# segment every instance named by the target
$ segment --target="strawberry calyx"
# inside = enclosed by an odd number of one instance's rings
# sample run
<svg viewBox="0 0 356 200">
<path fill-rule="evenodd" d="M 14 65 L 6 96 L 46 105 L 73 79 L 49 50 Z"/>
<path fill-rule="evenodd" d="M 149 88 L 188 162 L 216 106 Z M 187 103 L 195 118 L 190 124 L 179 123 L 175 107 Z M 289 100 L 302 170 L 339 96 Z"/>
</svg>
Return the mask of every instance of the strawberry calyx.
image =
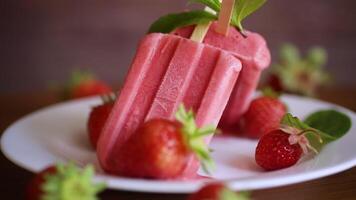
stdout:
<svg viewBox="0 0 356 200">
<path fill-rule="evenodd" d="M 315 96 L 318 88 L 323 85 L 327 85 L 331 80 L 330 74 L 326 71 L 324 67 L 327 61 L 327 52 L 322 48 L 318 47 L 314 47 L 309 50 L 306 56 L 302 57 L 297 47 L 291 44 L 286 44 L 281 47 L 279 59 L 278 63 L 272 64 L 272 75 L 277 77 L 278 81 L 282 87 L 286 92 L 295 93 L 310 96 Z"/>
<path fill-rule="evenodd" d="M 326 145 L 326 141 L 330 140 L 330 136 L 315 128 L 311 127 L 294 116 L 289 113 L 285 114 L 281 121 L 280 130 L 281 130 L 291 135 L 289 139 L 290 144 L 294 144 L 298 143 L 301 147 L 304 153 L 306 153 L 310 150 L 311 150 L 316 153 L 320 151 L 322 147 Z"/>
<path fill-rule="evenodd" d="M 312 128 L 305 129 L 303 130 L 293 127 L 281 124 L 283 125 L 280 126 L 280 130 L 290 135 L 288 139 L 288 140 L 291 145 L 298 144 L 299 144 L 302 149 L 304 154 L 307 154 L 310 150 L 317 154 L 318 152 L 318 150 L 311 145 L 307 137 L 306 136 L 307 133 L 311 133 L 315 135 L 318 139 L 319 143 L 323 143 L 323 141 L 318 131 Z"/>
<path fill-rule="evenodd" d="M 104 105 L 105 104 L 114 103 L 117 97 L 117 95 L 115 93 L 111 92 L 112 93 L 105 94 L 100 96 L 101 99 Z"/>
<path fill-rule="evenodd" d="M 280 97 L 281 93 L 279 92 L 278 92 L 271 87 L 265 87 L 260 91 L 262 91 L 262 95 L 265 97 L 269 97 L 277 99 Z"/>
<path fill-rule="evenodd" d="M 87 200 L 97 200 L 97 193 L 101 192 L 105 188 L 105 184 L 93 184 L 92 180 L 94 173 L 94 168 L 91 166 L 87 166 L 82 170 L 75 166 L 75 165 L 71 163 L 66 165 L 62 164 L 58 164 L 56 167 L 56 173 L 52 174 L 46 174 L 44 177 L 45 182 L 41 187 L 43 194 L 41 198 L 43 200 L 53 200 L 57 199 L 68 200 L 78 199 Z"/>
<path fill-rule="evenodd" d="M 183 134 L 184 140 L 186 144 L 195 154 L 200 161 L 202 165 L 203 169 L 206 173 L 210 173 L 211 170 L 215 168 L 215 164 L 210 154 L 210 150 L 207 145 L 204 141 L 204 137 L 215 133 L 216 127 L 210 125 L 200 128 L 196 125 L 195 118 L 194 114 L 192 110 L 186 111 L 186 110 L 183 104 L 181 104 L 178 109 L 176 113 L 176 120 L 182 124 L 181 133 Z"/>
<path fill-rule="evenodd" d="M 220 192 L 219 195 L 219 199 L 224 200 L 247 200 L 251 199 L 249 197 L 249 193 L 244 192 L 246 193 L 241 192 L 237 194 L 237 193 L 227 188 L 223 188 Z"/>
<path fill-rule="evenodd" d="M 76 69 L 75 71 L 74 69 L 70 75 L 67 85 L 67 88 L 70 90 L 83 83 L 83 82 L 87 82 L 91 81 L 96 80 L 95 76 L 91 73 L 88 71 L 80 70 Z"/>
</svg>

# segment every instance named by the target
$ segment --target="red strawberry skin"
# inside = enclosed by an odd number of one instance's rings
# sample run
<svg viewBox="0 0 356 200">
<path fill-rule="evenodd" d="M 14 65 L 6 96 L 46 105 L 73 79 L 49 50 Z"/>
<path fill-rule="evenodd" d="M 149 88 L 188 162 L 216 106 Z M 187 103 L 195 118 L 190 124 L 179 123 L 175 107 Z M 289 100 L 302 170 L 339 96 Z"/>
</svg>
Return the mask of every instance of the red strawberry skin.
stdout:
<svg viewBox="0 0 356 200">
<path fill-rule="evenodd" d="M 96 149 L 98 140 L 101 132 L 107 120 L 114 105 L 114 102 L 108 102 L 101 105 L 92 108 L 91 112 L 90 112 L 87 124 L 88 131 L 89 137 L 90 142 L 93 148 Z"/>
<path fill-rule="evenodd" d="M 256 163 L 264 169 L 269 171 L 270 170 L 275 170 L 284 168 L 289 167 L 295 164 L 300 158 L 303 152 L 301 147 L 298 143 L 291 145 L 288 139 L 290 134 L 286 133 L 281 130 L 275 130 L 266 134 L 260 139 L 258 144 L 256 148 L 255 157 Z"/>
<path fill-rule="evenodd" d="M 116 173 L 123 176 L 147 178 L 167 179 L 176 177 L 182 173 L 185 168 L 192 153 L 187 147 L 184 141 L 183 136 L 180 132 L 181 126 L 179 123 L 162 119 L 152 119 L 141 126 L 128 140 L 123 146 L 117 158 L 114 162 L 117 162 L 118 168 Z"/>
<path fill-rule="evenodd" d="M 50 166 L 39 173 L 31 180 L 27 186 L 26 195 L 26 199 L 29 200 L 39 200 L 43 193 L 41 189 L 41 187 L 45 180 L 44 181 L 44 176 L 48 174 L 55 174 L 56 172 L 57 171 L 55 166 Z"/>
<path fill-rule="evenodd" d="M 191 195 L 188 199 L 189 200 L 220 200 L 221 193 L 222 191 L 225 187 L 222 183 L 213 183 L 207 185 L 202 188 L 197 192 Z"/>
<path fill-rule="evenodd" d="M 82 82 L 74 86 L 71 91 L 71 98 L 79 98 L 97 95 L 101 95 L 109 93 L 112 91 L 110 87 L 105 83 L 101 81 L 93 79 L 89 79 L 89 80 L 82 81 Z"/>
<path fill-rule="evenodd" d="M 241 126 L 242 130 L 247 137 L 257 139 L 266 133 L 270 131 L 279 127 L 281 120 L 286 113 L 287 109 L 285 105 L 280 101 L 276 98 L 272 97 L 263 96 L 253 100 L 250 105 L 247 111 L 244 115 L 241 121 Z"/>
</svg>

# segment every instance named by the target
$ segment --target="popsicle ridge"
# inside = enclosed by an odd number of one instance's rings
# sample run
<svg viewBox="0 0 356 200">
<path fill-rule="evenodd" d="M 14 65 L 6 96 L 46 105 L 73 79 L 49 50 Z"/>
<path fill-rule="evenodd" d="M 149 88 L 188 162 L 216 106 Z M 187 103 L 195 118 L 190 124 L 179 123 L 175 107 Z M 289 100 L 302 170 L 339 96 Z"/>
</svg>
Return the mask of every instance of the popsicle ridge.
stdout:
<svg viewBox="0 0 356 200">
<path fill-rule="evenodd" d="M 100 137 L 98 147 L 98 155 L 100 164 L 105 171 L 111 173 L 116 174 L 115 167 L 119 164 L 115 157 L 121 151 L 125 151 L 122 146 L 141 124 L 150 119 L 156 118 L 173 119 L 179 105 L 182 103 L 188 108 L 192 108 L 196 114 L 196 119 L 198 126 L 209 125 L 217 126 L 220 118 L 232 91 L 241 69 L 241 63 L 238 58 L 225 51 L 206 44 L 199 43 L 182 37 L 168 34 L 153 33 L 146 36 L 140 44 L 135 58 L 121 92 L 118 98 Z M 195 177 L 200 163 L 193 157 L 191 157 L 185 172 L 181 178 L 191 178 Z M 210 138 L 205 141 L 209 142 Z"/>
<path fill-rule="evenodd" d="M 202 52 L 204 48 L 204 45 L 188 40 L 182 38 L 176 37 L 179 42 L 178 46 L 171 60 L 167 70 L 163 78 L 155 98 L 151 106 L 150 110 L 146 116 L 146 121 L 153 118 L 164 118 L 174 120 L 174 116 L 179 104 L 183 101 L 184 94 L 186 93 L 190 82 L 193 76 L 193 72 L 197 69 L 199 61 L 201 57 Z"/>
<path fill-rule="evenodd" d="M 102 132 L 103 137 L 100 137 L 99 141 L 98 150 L 99 160 L 105 170 L 110 168 L 107 165 L 109 160 L 110 150 L 118 149 L 113 146 L 119 146 L 126 141 L 133 129 L 137 127 L 143 119 L 140 116 L 141 112 L 147 112 L 149 104 L 153 101 L 152 95 L 156 94 L 162 76 L 166 69 L 165 67 L 170 58 L 173 54 L 171 50 L 176 48 L 178 43 L 175 41 L 166 42 L 167 40 L 163 34 L 156 33 L 146 36 L 141 42 L 138 47 L 140 49 L 137 53 L 124 83 L 124 85 L 107 122 Z M 155 58 L 158 58 L 160 53 L 166 53 L 166 59 L 156 59 L 160 62 L 153 62 Z M 137 97 L 141 100 L 140 104 L 137 104 Z M 155 69 L 155 73 L 149 72 Z M 155 78 L 151 76 L 155 74 Z M 139 107 L 136 105 L 142 105 Z"/>
</svg>

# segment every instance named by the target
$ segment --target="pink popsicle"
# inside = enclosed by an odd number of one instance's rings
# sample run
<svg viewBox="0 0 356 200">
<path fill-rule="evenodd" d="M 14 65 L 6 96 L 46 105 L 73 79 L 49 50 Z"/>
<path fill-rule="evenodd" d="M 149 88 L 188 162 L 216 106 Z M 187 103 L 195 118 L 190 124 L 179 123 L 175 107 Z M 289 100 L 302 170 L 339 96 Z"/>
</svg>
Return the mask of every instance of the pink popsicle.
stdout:
<svg viewBox="0 0 356 200">
<path fill-rule="evenodd" d="M 196 113 L 196 119 L 198 126 L 208 125 L 208 124 L 217 126 L 226 105 L 236 82 L 241 69 L 241 65 L 240 61 L 229 53 L 220 49 L 177 36 L 167 34 L 153 33 L 144 37 L 139 46 L 135 57 L 120 94 L 100 137 L 97 151 L 100 164 L 105 171 L 111 173 L 116 174 L 115 169 L 118 161 L 114 157 L 120 151 L 125 151 L 120 147 L 142 123 L 153 118 L 157 118 L 174 119 L 174 115 L 180 103 L 184 103 L 187 108 L 192 108 Z M 195 177 L 199 164 L 197 160 L 192 157 L 186 170 L 181 178 L 186 178 Z M 210 138 L 205 138 L 208 143 Z"/>
<path fill-rule="evenodd" d="M 271 58 L 266 42 L 263 37 L 256 33 L 245 31 L 246 36 L 248 37 L 244 38 L 241 33 L 234 28 L 230 27 L 227 36 L 222 35 L 216 32 L 217 22 L 213 22 L 210 27 L 203 41 L 205 43 L 228 51 L 241 60 L 243 68 L 237 82 L 221 120 L 220 119 L 219 127 L 227 131 L 234 131 L 239 120 L 242 115 L 247 109 L 251 99 L 252 95 L 256 88 L 262 71 L 269 66 Z M 176 29 L 173 34 L 188 38 L 189 38 L 193 31 L 194 26 L 190 26 Z"/>
</svg>

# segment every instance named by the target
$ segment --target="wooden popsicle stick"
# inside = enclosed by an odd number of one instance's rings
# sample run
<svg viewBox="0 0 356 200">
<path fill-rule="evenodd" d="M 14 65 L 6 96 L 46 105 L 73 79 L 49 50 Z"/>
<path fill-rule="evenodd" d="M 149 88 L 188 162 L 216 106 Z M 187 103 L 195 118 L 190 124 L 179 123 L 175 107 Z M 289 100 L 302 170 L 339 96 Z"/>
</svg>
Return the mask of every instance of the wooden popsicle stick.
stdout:
<svg viewBox="0 0 356 200">
<path fill-rule="evenodd" d="M 235 0 L 223 0 L 221 9 L 219 13 L 218 22 L 216 30 L 217 32 L 226 36 L 228 32 L 229 27 L 232 16 L 233 11 L 235 2 Z"/>
<path fill-rule="evenodd" d="M 208 31 L 211 24 L 211 22 L 209 22 L 207 23 L 195 25 L 197 26 L 195 27 L 192 34 L 191 35 L 190 39 L 197 42 L 203 42 L 204 38 Z M 214 10 L 213 12 L 209 7 L 205 7 L 204 11 L 210 12 L 214 14 Z"/>
<path fill-rule="evenodd" d="M 197 26 L 195 27 L 193 32 L 190 38 L 191 40 L 202 43 L 204 39 L 207 32 L 208 32 L 211 22 L 209 22 L 207 23 L 195 25 Z"/>
</svg>

